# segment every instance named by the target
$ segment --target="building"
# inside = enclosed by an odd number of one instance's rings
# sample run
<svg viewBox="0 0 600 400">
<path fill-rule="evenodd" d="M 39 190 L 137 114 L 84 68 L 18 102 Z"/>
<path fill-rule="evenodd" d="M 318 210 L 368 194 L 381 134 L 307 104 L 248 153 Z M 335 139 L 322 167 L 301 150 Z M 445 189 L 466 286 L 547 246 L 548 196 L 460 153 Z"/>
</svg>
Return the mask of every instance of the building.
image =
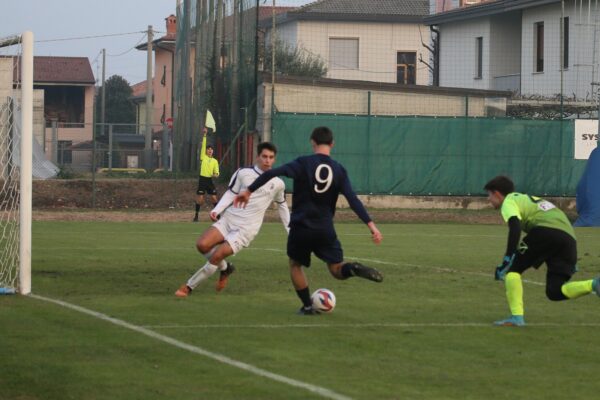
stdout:
<svg viewBox="0 0 600 400">
<path fill-rule="evenodd" d="M 71 165 L 80 166 L 88 163 L 83 159 L 73 158 L 73 153 L 68 149 L 75 143 L 92 140 L 95 85 L 95 79 L 88 58 L 84 57 L 58 57 L 36 56 L 34 60 L 34 89 L 44 90 L 44 104 L 45 136 L 42 140 L 43 146 L 48 158 L 59 165 Z M 55 141 L 57 146 L 54 150 Z"/>
<path fill-rule="evenodd" d="M 598 24 L 600 13 L 596 7 L 589 7 L 575 1 L 565 1 L 563 10 L 560 0 L 497 0 L 437 14 L 426 18 L 425 22 L 439 30 L 439 62 L 441 86 L 512 91 L 523 96 L 533 96 L 547 98 L 556 98 L 560 95 L 578 100 L 589 100 L 597 95 L 594 84 L 598 78 L 600 52 L 596 51 Z"/>
<path fill-rule="evenodd" d="M 171 15 L 165 19 L 167 33 L 163 36 L 157 39 L 153 40 L 152 45 L 154 56 L 152 87 L 153 103 L 152 108 L 152 125 L 155 126 L 154 131 L 162 130 L 161 126 L 168 121 L 172 121 L 173 115 L 174 94 L 173 93 L 175 49 L 177 31 L 177 19 L 175 15 Z M 133 95 L 132 99 L 136 105 L 136 116 L 139 133 L 145 132 L 146 116 L 146 103 L 147 81 L 142 81 L 132 86 L 133 91 Z M 146 51 L 148 46 L 146 42 L 137 46 L 136 49 Z"/>
<path fill-rule="evenodd" d="M 486 2 L 494 1 L 496 0 L 431 0 L 431 6 L 432 14 L 448 11 L 461 7 L 466 7 L 479 4 Z"/>
<path fill-rule="evenodd" d="M 372 1 L 352 0 L 322 0 L 281 14 L 277 17 L 276 37 L 289 45 L 300 49 L 307 54 L 319 57 L 326 62 L 327 70 L 326 78 L 423 85 L 429 84 L 431 75 L 427 65 L 432 55 L 426 46 L 430 44 L 430 28 L 422 23 L 423 16 L 429 15 L 429 0 L 376 0 Z M 261 25 L 271 33 L 271 26 L 268 20 Z"/>
</svg>

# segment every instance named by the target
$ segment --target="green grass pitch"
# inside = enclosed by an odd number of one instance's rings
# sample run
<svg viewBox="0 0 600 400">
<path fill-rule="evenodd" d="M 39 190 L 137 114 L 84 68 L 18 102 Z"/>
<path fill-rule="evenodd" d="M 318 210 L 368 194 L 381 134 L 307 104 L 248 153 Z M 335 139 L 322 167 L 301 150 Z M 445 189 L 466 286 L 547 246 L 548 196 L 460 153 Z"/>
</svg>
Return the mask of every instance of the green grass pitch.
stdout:
<svg viewBox="0 0 600 400">
<path fill-rule="evenodd" d="M 425 224 L 383 224 L 384 243 L 374 246 L 363 224 L 337 224 L 337 229 L 347 257 L 379 268 L 386 277 L 381 285 L 356 278 L 341 282 L 330 277 L 323 263 L 315 259 L 307 272 L 312 290 L 323 287 L 333 290 L 338 300 L 333 314 L 302 318 L 294 314 L 300 304 L 289 280 L 283 227 L 277 223 L 266 224 L 252 246 L 232 259 L 238 270 L 223 293 L 214 293 L 215 277 L 186 299 L 174 298 L 173 293 L 203 262 L 195 250 L 195 239 L 207 224 L 140 223 L 35 222 L 33 229 L 33 293 L 67 302 L 152 331 L 178 341 L 331 392 L 317 393 L 252 373 L 94 317 L 35 298 L 19 296 L 0 296 L 0 399 L 320 399 L 324 398 L 379 399 L 536 399 L 597 398 L 600 388 L 600 299 L 593 294 L 577 300 L 553 303 L 544 297 L 545 267 L 524 274 L 526 328 L 497 328 L 490 322 L 508 315 L 503 285 L 493 280 L 493 271 L 505 248 L 507 228 L 497 225 Z M 587 279 L 600 275 L 600 229 L 578 229 L 580 266 L 576 279 Z"/>
</svg>

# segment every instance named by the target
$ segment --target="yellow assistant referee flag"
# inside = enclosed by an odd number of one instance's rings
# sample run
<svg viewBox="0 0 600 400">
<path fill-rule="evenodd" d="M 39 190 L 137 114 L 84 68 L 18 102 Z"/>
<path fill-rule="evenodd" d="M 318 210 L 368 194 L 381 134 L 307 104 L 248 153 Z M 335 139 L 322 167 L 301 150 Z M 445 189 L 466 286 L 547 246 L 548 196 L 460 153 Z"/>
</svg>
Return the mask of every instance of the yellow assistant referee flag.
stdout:
<svg viewBox="0 0 600 400">
<path fill-rule="evenodd" d="M 216 123 L 211 112 L 208 110 L 207 109 L 206 116 L 205 127 L 210 128 L 213 130 L 213 133 L 216 133 Z"/>
</svg>

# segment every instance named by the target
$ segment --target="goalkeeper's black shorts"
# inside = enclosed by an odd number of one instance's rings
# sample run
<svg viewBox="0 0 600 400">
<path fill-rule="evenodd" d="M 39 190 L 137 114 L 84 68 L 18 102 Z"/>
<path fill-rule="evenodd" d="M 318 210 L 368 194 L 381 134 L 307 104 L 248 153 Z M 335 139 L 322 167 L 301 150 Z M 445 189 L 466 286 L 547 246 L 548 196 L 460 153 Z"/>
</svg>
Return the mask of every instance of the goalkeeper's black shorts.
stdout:
<svg viewBox="0 0 600 400">
<path fill-rule="evenodd" d="M 562 230 L 545 227 L 536 227 L 531 230 L 523 239 L 512 265 L 507 272 L 514 272 L 521 273 L 531 267 L 538 268 L 545 262 L 547 265 L 549 275 L 562 275 L 570 278 L 576 270 L 577 254 L 576 240 L 570 235 Z"/>
</svg>

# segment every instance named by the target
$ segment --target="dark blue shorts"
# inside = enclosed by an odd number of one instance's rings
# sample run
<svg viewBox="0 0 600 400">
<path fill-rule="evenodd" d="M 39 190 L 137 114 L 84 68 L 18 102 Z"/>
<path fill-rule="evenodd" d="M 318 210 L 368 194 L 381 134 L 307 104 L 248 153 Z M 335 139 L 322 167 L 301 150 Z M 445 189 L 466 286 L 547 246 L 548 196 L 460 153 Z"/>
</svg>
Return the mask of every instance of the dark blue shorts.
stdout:
<svg viewBox="0 0 600 400">
<path fill-rule="evenodd" d="M 339 263 L 343 261 L 343 251 L 334 229 L 326 230 L 319 230 L 292 226 L 288 235 L 287 254 L 290 259 L 298 262 L 305 267 L 309 267 L 311 263 L 311 253 L 313 253 L 320 259 L 329 264 Z"/>
</svg>

